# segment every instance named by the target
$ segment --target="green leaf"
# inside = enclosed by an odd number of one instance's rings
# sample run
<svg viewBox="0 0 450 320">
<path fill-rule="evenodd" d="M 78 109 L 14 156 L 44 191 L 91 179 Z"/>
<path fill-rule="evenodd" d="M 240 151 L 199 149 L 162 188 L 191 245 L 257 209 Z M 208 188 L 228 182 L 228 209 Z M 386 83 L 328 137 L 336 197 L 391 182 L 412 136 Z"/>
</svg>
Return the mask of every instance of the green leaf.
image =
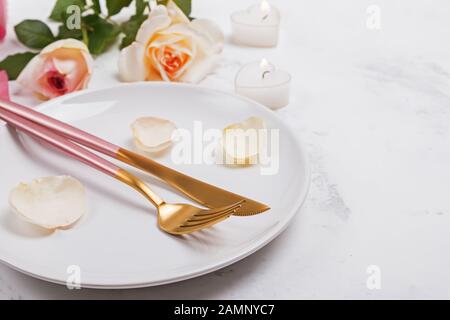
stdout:
<svg viewBox="0 0 450 320">
<path fill-rule="evenodd" d="M 0 70 L 4 70 L 8 73 L 9 80 L 16 80 L 21 72 L 33 57 L 37 55 L 37 53 L 31 52 L 23 52 L 25 53 L 20 53 L 8 56 L 4 60 L 0 62 Z"/>
<path fill-rule="evenodd" d="M 59 21 L 60 22 L 64 21 L 63 17 L 66 13 L 67 11 L 67 7 L 71 6 L 72 5 L 76 5 L 80 7 L 82 9 L 86 4 L 86 0 L 57 0 L 49 18 L 55 21 Z"/>
<path fill-rule="evenodd" d="M 106 4 L 108 11 L 108 16 L 113 16 L 119 13 L 123 8 L 127 7 L 131 4 L 132 0 L 106 0 Z"/>
<path fill-rule="evenodd" d="M 61 24 L 63 25 L 60 25 L 58 30 L 58 34 L 57 38 L 59 39 L 63 39 L 72 38 L 79 40 L 82 40 L 82 31 L 78 29 L 75 29 L 71 30 L 67 28 L 65 24 Z"/>
<path fill-rule="evenodd" d="M 101 9 L 100 0 L 92 0 L 94 12 L 98 14 L 102 13 L 101 12 Z"/>
<path fill-rule="evenodd" d="M 134 15 L 139 16 L 143 15 L 144 11 L 145 11 L 146 5 L 147 4 L 145 0 L 135 0 L 136 14 Z"/>
<path fill-rule="evenodd" d="M 121 25 L 121 29 L 125 36 L 122 40 L 120 47 L 120 49 L 122 49 L 130 45 L 135 39 L 138 31 L 143 22 L 148 18 L 148 15 L 136 15 L 131 17 L 129 21 L 126 22 Z"/>
<path fill-rule="evenodd" d="M 172 0 L 183 12 L 189 19 L 192 9 L 191 0 Z M 157 4 L 167 6 L 169 0 L 157 0 Z"/>
<path fill-rule="evenodd" d="M 88 40 L 89 38 L 88 45 L 89 49 L 92 54 L 97 55 L 103 53 L 108 49 L 110 45 L 114 43 L 120 33 L 120 27 L 116 24 L 105 19 L 97 15 L 91 15 L 84 17 L 83 22 L 85 25 L 87 32 Z"/>
<path fill-rule="evenodd" d="M 44 22 L 37 20 L 25 20 L 15 26 L 15 30 L 18 40 L 25 45 L 31 48 L 37 49 L 41 49 L 48 45 L 56 40 L 53 34 L 48 26 Z"/>
<path fill-rule="evenodd" d="M 173 0 L 176 5 L 180 8 L 187 17 L 189 17 L 191 13 L 192 9 L 191 2 L 191 0 Z"/>
</svg>

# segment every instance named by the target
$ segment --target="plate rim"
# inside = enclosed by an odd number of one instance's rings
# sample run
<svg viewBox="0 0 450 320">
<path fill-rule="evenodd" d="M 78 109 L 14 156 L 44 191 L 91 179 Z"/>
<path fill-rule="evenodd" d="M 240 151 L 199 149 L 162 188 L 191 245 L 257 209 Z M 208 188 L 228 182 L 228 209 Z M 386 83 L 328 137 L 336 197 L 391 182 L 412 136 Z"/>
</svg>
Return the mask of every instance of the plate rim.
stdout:
<svg viewBox="0 0 450 320">
<path fill-rule="evenodd" d="M 41 103 L 32 109 L 45 113 L 46 109 L 50 108 L 54 105 L 75 97 L 112 89 L 130 86 L 135 87 L 143 87 L 147 86 L 160 87 L 182 87 L 219 94 L 224 94 L 244 101 L 255 106 L 264 112 L 269 114 L 283 124 L 286 131 L 300 151 L 301 158 L 304 164 L 305 176 L 305 187 L 300 195 L 296 199 L 295 205 L 285 217 L 276 224 L 280 227 L 271 228 L 271 230 L 268 234 L 261 237 L 240 254 L 232 254 L 233 258 L 226 257 L 202 267 L 196 271 L 175 277 L 169 277 L 156 281 L 138 283 L 106 285 L 108 284 L 81 283 L 81 288 L 92 289 L 129 289 L 151 287 L 174 283 L 195 278 L 221 269 L 242 260 L 256 252 L 271 242 L 287 229 L 291 222 L 301 209 L 307 198 L 309 192 L 311 180 L 310 161 L 307 151 L 306 144 L 302 143 L 302 139 L 294 133 L 293 129 L 275 112 L 267 107 L 251 99 L 233 92 L 223 91 L 218 89 L 186 83 L 177 83 L 157 81 L 155 82 L 145 82 L 122 83 L 101 88 L 89 89 L 70 93 Z M 66 285 L 65 281 L 50 278 L 31 271 L 27 270 L 8 261 L 0 256 L 0 263 L 1 263 L 19 272 L 40 280 L 61 285 Z M 6 127 L 6 124 L 0 124 L 0 127 Z"/>
</svg>

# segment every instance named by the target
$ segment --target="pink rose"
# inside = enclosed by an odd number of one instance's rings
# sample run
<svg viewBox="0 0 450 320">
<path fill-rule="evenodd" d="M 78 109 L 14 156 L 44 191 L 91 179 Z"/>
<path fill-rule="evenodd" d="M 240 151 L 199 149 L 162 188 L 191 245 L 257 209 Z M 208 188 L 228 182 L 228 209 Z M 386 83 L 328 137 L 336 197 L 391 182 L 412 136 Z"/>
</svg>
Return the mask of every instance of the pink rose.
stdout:
<svg viewBox="0 0 450 320">
<path fill-rule="evenodd" d="M 18 77 L 17 82 L 34 92 L 41 99 L 49 99 L 86 88 L 89 81 L 92 70 L 93 60 L 86 45 L 82 42 L 74 39 L 65 39 L 54 42 L 46 47 L 36 56 L 32 59 Z"/>
<path fill-rule="evenodd" d="M 0 40 L 4 39 L 5 35 L 6 35 L 6 19 L 7 15 L 6 0 L 0 0 Z"/>
</svg>

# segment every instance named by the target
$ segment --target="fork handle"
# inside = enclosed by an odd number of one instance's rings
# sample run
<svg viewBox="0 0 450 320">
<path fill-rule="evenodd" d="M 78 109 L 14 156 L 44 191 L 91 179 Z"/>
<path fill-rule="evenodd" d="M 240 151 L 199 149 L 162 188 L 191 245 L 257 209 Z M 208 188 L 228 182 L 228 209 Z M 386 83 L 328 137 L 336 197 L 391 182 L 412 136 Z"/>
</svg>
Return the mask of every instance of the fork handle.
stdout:
<svg viewBox="0 0 450 320">
<path fill-rule="evenodd" d="M 156 206 L 160 205 L 165 202 L 156 194 L 142 181 L 123 169 L 76 144 L 58 135 L 52 131 L 35 123 L 3 109 L 0 109 L 0 118 L 17 129 L 25 133 L 51 145 L 61 152 L 91 167 L 117 179 L 129 185 L 141 193 L 147 198 Z"/>
</svg>

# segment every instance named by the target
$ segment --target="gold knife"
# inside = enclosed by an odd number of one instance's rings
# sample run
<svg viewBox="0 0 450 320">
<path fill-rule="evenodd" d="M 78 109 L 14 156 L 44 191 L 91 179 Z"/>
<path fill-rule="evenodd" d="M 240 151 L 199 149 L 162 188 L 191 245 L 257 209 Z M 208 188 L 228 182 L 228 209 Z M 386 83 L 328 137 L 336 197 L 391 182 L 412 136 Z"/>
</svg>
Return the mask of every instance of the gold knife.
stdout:
<svg viewBox="0 0 450 320">
<path fill-rule="evenodd" d="M 246 200 L 241 208 L 235 215 L 240 216 L 247 216 L 259 214 L 270 209 L 267 205 L 260 203 L 248 198 L 238 195 L 191 177 L 160 164 L 153 160 L 128 150 L 120 148 L 117 154 L 117 159 L 130 165 L 138 168 L 159 178 L 197 202 L 207 207 L 212 208 L 222 207 L 234 202 Z"/>
</svg>

